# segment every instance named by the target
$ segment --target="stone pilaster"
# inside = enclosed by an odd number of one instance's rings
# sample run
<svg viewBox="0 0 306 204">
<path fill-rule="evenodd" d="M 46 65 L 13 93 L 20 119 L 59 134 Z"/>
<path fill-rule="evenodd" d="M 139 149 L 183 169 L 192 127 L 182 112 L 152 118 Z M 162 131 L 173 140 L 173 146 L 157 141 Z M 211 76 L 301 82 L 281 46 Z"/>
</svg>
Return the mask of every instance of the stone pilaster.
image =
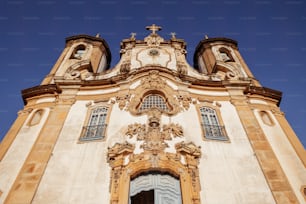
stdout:
<svg viewBox="0 0 306 204">
<path fill-rule="evenodd" d="M 231 102 L 236 108 L 236 109 L 249 140 L 255 154 L 268 184 L 275 200 L 279 204 L 295 204 L 299 203 L 296 196 L 291 187 L 287 179 L 285 174 L 282 169 L 278 160 L 269 143 L 254 114 L 247 101 L 246 97 L 242 96 L 233 96 Z"/>
<path fill-rule="evenodd" d="M 58 102 L 58 103 L 50 113 L 45 124 L 40 133 L 28 156 L 15 181 L 4 203 L 7 204 L 29 204 L 31 203 L 46 168 L 48 162 L 52 154 L 52 152 L 62 128 L 71 106 L 74 101 L 72 100 L 62 100 Z"/>
<path fill-rule="evenodd" d="M 31 108 L 27 108 L 18 112 L 18 116 L 14 123 L 2 141 L 0 145 L 0 161 L 2 161 L 2 160 L 12 143 L 15 139 L 19 131 L 23 125 L 25 121 L 31 112 L 32 110 Z"/>
<path fill-rule="evenodd" d="M 303 164 L 306 169 L 306 152 L 302 144 L 296 135 L 288 122 L 285 117 L 283 113 L 279 111 L 272 111 L 275 117 L 279 123 L 282 129 L 285 133 L 292 146 L 293 146 L 296 152 Z"/>
</svg>

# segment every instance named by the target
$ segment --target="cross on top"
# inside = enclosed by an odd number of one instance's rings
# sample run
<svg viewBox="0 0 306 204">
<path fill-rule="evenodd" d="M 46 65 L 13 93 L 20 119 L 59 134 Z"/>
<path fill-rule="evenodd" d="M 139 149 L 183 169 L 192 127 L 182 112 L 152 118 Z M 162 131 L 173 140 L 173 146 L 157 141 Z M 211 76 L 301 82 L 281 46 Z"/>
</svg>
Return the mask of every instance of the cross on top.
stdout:
<svg viewBox="0 0 306 204">
<path fill-rule="evenodd" d="M 176 33 L 175 32 L 171 32 L 170 34 L 172 39 L 176 39 Z"/>
<path fill-rule="evenodd" d="M 153 24 L 150 26 L 146 26 L 147 31 L 148 30 L 151 30 L 152 32 L 152 34 L 156 34 L 156 31 L 158 31 L 162 29 L 160 26 L 155 26 L 157 25 Z"/>
<path fill-rule="evenodd" d="M 133 31 L 130 35 L 132 36 L 130 37 L 131 39 L 135 39 L 136 33 L 134 32 Z"/>
</svg>

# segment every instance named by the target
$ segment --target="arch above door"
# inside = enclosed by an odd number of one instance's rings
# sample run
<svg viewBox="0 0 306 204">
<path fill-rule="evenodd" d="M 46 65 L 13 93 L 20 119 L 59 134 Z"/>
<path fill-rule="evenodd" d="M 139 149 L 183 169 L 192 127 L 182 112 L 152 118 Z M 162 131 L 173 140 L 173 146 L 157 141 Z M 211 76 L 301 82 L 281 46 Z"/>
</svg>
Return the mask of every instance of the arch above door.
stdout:
<svg viewBox="0 0 306 204">
<path fill-rule="evenodd" d="M 190 143 L 180 142 L 175 145 L 176 153 L 170 153 L 162 151 L 157 153 L 152 154 L 152 152 L 146 151 L 139 154 L 135 154 L 133 153 L 135 146 L 126 142 L 122 144 L 116 143 L 108 152 L 108 160 L 111 167 L 112 168 L 110 189 L 111 195 L 111 204 L 128 204 L 130 184 L 131 180 L 141 174 L 154 171 L 168 173 L 179 179 L 182 197 L 182 204 L 200 204 L 200 186 L 198 164 L 201 153 L 200 149 L 191 142 Z"/>
</svg>

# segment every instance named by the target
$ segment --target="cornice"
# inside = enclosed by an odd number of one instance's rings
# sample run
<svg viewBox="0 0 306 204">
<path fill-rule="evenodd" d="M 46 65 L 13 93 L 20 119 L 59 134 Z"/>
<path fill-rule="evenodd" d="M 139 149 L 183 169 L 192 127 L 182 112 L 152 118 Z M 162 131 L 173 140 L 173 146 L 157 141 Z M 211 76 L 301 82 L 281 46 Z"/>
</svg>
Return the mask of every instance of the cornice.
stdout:
<svg viewBox="0 0 306 204">
<path fill-rule="evenodd" d="M 27 104 L 27 100 L 26 99 L 36 96 L 40 95 L 49 94 L 60 93 L 61 91 L 56 84 L 50 84 L 46 85 L 41 85 L 37 86 L 22 90 L 21 92 L 24 104 L 26 105 Z"/>
<path fill-rule="evenodd" d="M 244 90 L 244 94 L 255 94 L 270 98 L 277 100 L 277 105 L 279 106 L 280 103 L 282 98 L 282 92 L 268 88 L 265 87 L 249 86 Z"/>
</svg>

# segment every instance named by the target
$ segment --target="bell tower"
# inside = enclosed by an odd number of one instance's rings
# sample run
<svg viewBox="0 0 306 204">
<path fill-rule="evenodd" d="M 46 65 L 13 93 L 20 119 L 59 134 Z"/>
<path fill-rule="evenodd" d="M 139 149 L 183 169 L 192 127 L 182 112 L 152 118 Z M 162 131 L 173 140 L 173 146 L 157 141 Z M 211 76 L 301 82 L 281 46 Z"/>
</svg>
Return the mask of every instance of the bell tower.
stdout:
<svg viewBox="0 0 306 204">
<path fill-rule="evenodd" d="M 201 40 L 197 46 L 194 55 L 194 67 L 200 72 L 206 74 L 212 74 L 214 75 L 222 80 L 250 80 L 252 84 L 256 86 L 260 85 L 258 81 L 254 77 L 247 65 L 244 61 L 238 49 L 238 43 L 234 40 L 226 38 L 209 38 L 205 35 L 205 39 Z"/>
<path fill-rule="evenodd" d="M 108 46 L 105 40 L 101 38 L 99 34 L 94 37 L 87 35 L 79 35 L 73 36 L 66 38 L 66 45 L 64 49 L 56 63 L 47 77 L 43 80 L 42 85 L 50 84 L 54 84 L 54 79 L 81 79 L 88 80 L 93 78 L 93 75 L 96 75 L 110 68 L 111 58 L 111 54 Z"/>
</svg>

